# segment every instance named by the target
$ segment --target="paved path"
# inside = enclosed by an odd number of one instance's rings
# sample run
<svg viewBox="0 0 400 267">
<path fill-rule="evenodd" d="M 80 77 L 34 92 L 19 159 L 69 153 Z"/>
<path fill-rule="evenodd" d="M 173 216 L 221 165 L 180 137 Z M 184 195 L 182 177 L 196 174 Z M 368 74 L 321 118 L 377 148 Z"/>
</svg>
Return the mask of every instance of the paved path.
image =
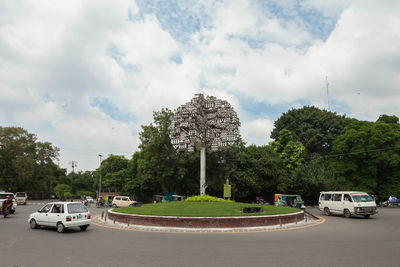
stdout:
<svg viewBox="0 0 400 267">
<path fill-rule="evenodd" d="M 193 267 L 202 266 L 359 266 L 399 266 L 400 228 L 400 209 L 380 208 L 378 216 L 373 216 L 369 219 L 357 218 L 346 219 L 341 216 L 325 216 L 313 209 L 314 213 L 326 219 L 325 223 L 310 227 L 284 231 L 279 231 L 233 234 L 200 233 L 202 234 L 188 233 L 182 234 L 133 231 L 124 231 L 91 225 L 87 231 L 72 230 L 60 235 L 53 229 L 30 229 L 27 222 L 28 214 L 38 209 L 41 205 L 18 206 L 16 214 L 5 219 L 0 216 L 0 266 L 58 266 L 188 266 Z M 90 208 L 93 214 L 100 214 L 103 209 Z"/>
</svg>

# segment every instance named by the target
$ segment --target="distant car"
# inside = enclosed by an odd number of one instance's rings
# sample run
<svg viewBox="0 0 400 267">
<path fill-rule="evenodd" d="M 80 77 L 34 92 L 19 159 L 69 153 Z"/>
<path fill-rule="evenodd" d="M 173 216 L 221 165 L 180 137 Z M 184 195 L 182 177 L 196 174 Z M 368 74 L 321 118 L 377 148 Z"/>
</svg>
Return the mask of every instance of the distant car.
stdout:
<svg viewBox="0 0 400 267">
<path fill-rule="evenodd" d="M 78 227 L 84 232 L 91 223 L 91 215 L 87 208 L 80 202 L 52 202 L 47 204 L 36 212 L 29 215 L 28 223 L 33 230 L 42 226 L 55 227 L 59 233 L 63 233 L 67 229 L 73 227 Z"/>
<path fill-rule="evenodd" d="M 138 206 L 139 204 L 139 203 L 133 200 L 132 200 L 127 196 L 115 196 L 113 199 L 112 203 L 112 207 L 116 208 L 117 207 L 121 207 Z"/>
<path fill-rule="evenodd" d="M 24 192 L 18 192 L 15 194 L 15 198 L 17 202 L 17 204 L 21 204 L 26 205 L 27 203 L 27 198 L 28 198 L 26 193 Z"/>
<path fill-rule="evenodd" d="M 94 199 L 90 196 L 87 196 L 86 199 L 89 203 L 94 203 Z"/>
<path fill-rule="evenodd" d="M 14 194 L 10 192 L 0 192 L 0 208 L 2 204 L 3 203 L 7 196 L 8 195 L 12 198 L 13 202 L 13 205 L 10 212 L 12 214 L 14 214 L 16 210 L 17 206 L 17 204 Z"/>
</svg>

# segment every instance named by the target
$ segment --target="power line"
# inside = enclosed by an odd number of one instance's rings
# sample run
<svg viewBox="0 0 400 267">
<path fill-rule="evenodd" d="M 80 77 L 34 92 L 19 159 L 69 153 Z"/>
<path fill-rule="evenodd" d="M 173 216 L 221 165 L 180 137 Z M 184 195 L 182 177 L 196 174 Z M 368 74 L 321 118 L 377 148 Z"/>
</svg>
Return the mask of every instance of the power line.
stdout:
<svg viewBox="0 0 400 267">
<path fill-rule="evenodd" d="M 387 148 L 373 149 L 361 151 L 357 151 L 345 153 L 336 154 L 328 155 L 323 155 L 325 156 L 318 155 L 320 159 L 321 158 L 329 158 L 338 157 L 355 154 L 369 153 L 374 152 L 385 151 L 396 150 L 400 150 L 400 147 L 385 147 Z M 221 163 L 225 163 L 222 161 L 233 161 L 242 162 L 247 160 L 245 159 L 223 159 L 222 158 Z M 279 158 L 281 159 L 273 159 L 269 161 L 272 162 L 280 162 L 284 160 L 285 159 Z M 315 158 L 319 158 L 317 157 L 315 157 L 311 156 L 312 157 L 307 157 L 303 159 L 308 160 Z"/>
<path fill-rule="evenodd" d="M 321 156 L 325 158 L 332 157 L 336 157 L 348 155 L 358 154 L 374 152 L 384 151 L 395 150 L 400 150 L 400 147 L 388 147 L 386 148 L 375 149 L 360 151 L 356 151 L 352 152 L 344 153 L 329 155 Z"/>
</svg>

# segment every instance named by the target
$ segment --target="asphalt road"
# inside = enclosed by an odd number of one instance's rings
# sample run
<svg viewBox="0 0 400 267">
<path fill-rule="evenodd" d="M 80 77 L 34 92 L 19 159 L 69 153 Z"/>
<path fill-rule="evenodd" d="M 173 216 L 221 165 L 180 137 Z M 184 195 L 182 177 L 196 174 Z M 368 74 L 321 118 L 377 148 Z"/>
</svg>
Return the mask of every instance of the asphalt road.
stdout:
<svg viewBox="0 0 400 267">
<path fill-rule="evenodd" d="M 17 213 L 6 218 L 0 217 L 0 266 L 111 266 L 262 266 L 400 266 L 400 208 L 381 208 L 378 215 L 369 219 L 359 218 L 347 219 L 341 216 L 325 216 L 316 209 L 311 212 L 326 219 L 325 223 L 311 227 L 291 230 L 253 233 L 215 234 L 211 233 L 203 234 L 139 232 L 113 229 L 92 225 L 83 233 L 78 229 L 62 234 L 52 229 L 30 229 L 27 220 L 29 214 L 42 206 L 37 203 L 24 206 L 18 206 Z M 100 213 L 102 209 L 91 208 L 92 214 Z"/>
</svg>

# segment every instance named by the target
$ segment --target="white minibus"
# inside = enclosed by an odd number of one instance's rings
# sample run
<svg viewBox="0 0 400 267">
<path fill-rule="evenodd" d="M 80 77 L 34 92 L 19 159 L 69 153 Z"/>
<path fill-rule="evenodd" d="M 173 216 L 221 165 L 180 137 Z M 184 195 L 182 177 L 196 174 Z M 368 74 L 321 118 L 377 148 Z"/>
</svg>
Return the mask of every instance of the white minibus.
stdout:
<svg viewBox="0 0 400 267">
<path fill-rule="evenodd" d="M 325 215 L 329 216 L 333 213 L 342 214 L 347 218 L 351 217 L 353 215 L 360 215 L 368 218 L 372 215 L 377 214 L 377 207 L 374 199 L 365 192 L 345 191 L 329 191 L 325 192 L 320 192 L 319 203 L 319 210 L 323 211 Z"/>
</svg>

